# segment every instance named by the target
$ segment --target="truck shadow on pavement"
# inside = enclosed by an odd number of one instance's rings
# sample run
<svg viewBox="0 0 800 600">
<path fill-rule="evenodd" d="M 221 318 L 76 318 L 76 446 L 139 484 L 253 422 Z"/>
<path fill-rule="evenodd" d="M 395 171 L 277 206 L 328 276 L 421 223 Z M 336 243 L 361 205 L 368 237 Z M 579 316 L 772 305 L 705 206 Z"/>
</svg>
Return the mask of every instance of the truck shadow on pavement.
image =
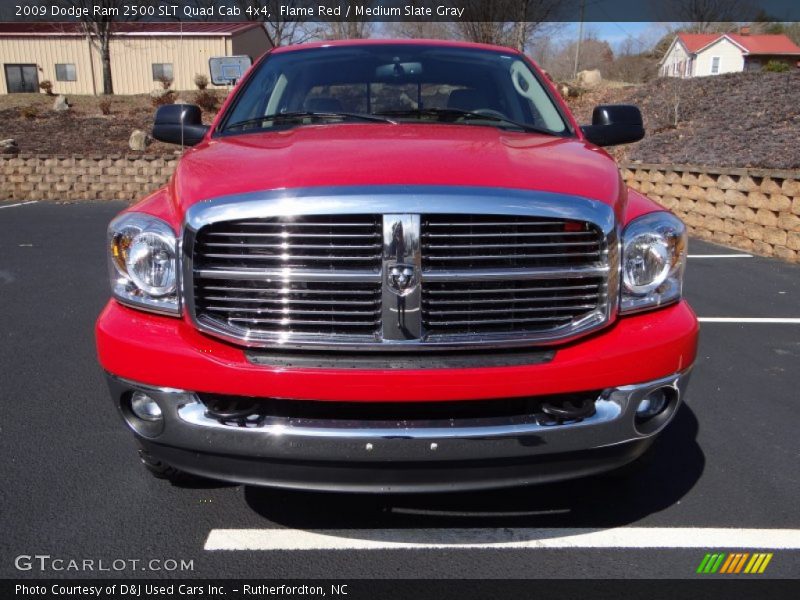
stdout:
<svg viewBox="0 0 800 600">
<path fill-rule="evenodd" d="M 651 454 L 642 469 L 625 477 L 609 474 L 558 483 L 490 491 L 440 494 L 371 495 L 289 491 L 247 486 L 244 497 L 250 508 L 270 522 L 293 529 L 337 529 L 339 535 L 347 535 L 347 529 L 369 529 L 371 539 L 394 539 L 391 531 L 413 528 L 484 528 L 497 527 L 530 528 L 608 528 L 627 525 L 674 505 L 696 484 L 704 469 L 705 457 L 697 442 L 698 422 L 690 407 L 684 403 L 674 419 L 652 446 Z M 402 541 L 411 541 L 401 532 Z"/>
</svg>

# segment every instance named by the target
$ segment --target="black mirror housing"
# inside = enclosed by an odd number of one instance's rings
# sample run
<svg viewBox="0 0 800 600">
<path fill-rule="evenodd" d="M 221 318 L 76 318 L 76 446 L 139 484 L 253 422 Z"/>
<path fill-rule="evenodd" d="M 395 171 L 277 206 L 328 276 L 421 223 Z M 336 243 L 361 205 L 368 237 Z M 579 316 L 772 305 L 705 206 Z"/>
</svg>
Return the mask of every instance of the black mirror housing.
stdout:
<svg viewBox="0 0 800 600">
<path fill-rule="evenodd" d="M 598 146 L 610 146 L 635 142 L 641 140 L 645 134 L 642 116 L 638 107 L 631 105 L 600 105 L 594 108 L 592 119 L 592 125 L 582 126 L 581 129 L 588 141 Z"/>
<path fill-rule="evenodd" d="M 188 104 L 172 104 L 162 106 L 156 111 L 152 136 L 157 140 L 167 143 L 189 146 L 194 146 L 201 142 L 209 130 L 209 126 L 202 124 L 202 114 L 199 106 Z"/>
</svg>

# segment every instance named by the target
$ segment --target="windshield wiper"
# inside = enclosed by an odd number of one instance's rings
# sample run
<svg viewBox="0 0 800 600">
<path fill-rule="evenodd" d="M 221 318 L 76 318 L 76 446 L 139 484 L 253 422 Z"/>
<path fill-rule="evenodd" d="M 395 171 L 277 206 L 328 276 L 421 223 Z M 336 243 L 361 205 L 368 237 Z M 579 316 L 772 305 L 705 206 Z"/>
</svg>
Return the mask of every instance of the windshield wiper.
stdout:
<svg viewBox="0 0 800 600">
<path fill-rule="evenodd" d="M 413 109 L 390 111 L 383 111 L 375 114 L 384 116 L 401 117 L 434 117 L 438 119 L 443 119 L 450 118 L 454 121 L 459 120 L 480 120 L 504 123 L 514 128 L 517 128 L 530 133 L 539 133 L 547 135 L 556 135 L 558 134 L 550 130 L 532 125 L 519 122 L 503 116 L 478 112 L 449 108 L 444 109 L 440 108 L 430 108 L 426 109 Z"/>
<path fill-rule="evenodd" d="M 294 112 L 288 112 L 271 114 L 239 121 L 225 126 L 223 131 L 247 126 L 248 125 L 262 123 L 266 121 L 277 122 L 284 122 L 301 121 L 305 119 L 319 120 L 326 119 L 347 119 L 394 124 L 397 123 L 388 117 L 369 114 L 365 114 L 344 112 L 329 112 L 298 111 Z"/>
</svg>

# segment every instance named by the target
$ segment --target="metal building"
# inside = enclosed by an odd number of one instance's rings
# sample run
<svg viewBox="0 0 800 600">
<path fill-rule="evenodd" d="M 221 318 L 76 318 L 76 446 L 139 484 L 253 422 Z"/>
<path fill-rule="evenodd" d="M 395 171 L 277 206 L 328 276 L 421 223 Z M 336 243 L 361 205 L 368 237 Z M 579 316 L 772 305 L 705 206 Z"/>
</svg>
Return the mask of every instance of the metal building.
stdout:
<svg viewBox="0 0 800 600">
<path fill-rule="evenodd" d="M 213 56 L 234 55 L 248 55 L 255 59 L 269 49 L 269 42 L 262 25 L 258 23 L 157 23 L 122 22 L 113 24 L 114 32 L 110 47 L 111 67 L 115 94 L 144 94 L 160 86 L 159 79 L 164 76 L 173 79 L 173 90 L 195 90 L 195 74 L 209 74 L 208 59 Z M 54 94 L 85 95 L 99 94 L 103 92 L 102 64 L 99 49 L 86 34 L 80 23 L 0 23 L 0 94 L 39 92 L 39 83 L 45 80 L 52 82 Z"/>
</svg>

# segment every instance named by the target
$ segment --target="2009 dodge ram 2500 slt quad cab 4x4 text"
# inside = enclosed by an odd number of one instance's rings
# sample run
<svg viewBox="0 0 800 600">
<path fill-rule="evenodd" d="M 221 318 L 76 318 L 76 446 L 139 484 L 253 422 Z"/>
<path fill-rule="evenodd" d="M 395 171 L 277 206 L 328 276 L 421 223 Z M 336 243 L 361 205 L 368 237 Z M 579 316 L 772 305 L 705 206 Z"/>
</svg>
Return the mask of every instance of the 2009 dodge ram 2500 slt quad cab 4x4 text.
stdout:
<svg viewBox="0 0 800 600">
<path fill-rule="evenodd" d="M 599 147 L 635 141 L 644 136 L 641 115 L 634 106 L 597 106 L 591 125 L 579 126 L 542 72 L 524 55 L 506 48 L 457 42 L 360 40 L 277 48 L 258 61 L 237 86 L 211 126 L 203 125 L 197 106 L 165 105 L 155 116 L 154 137 L 188 146 L 169 184 L 112 220 L 107 233 L 112 297 L 96 324 L 99 359 L 108 376 L 113 400 L 138 441 L 143 464 L 161 477 L 199 476 L 242 483 L 304 489 L 401 492 L 479 489 L 559 480 L 616 469 L 639 458 L 678 410 L 696 354 L 698 322 L 681 294 L 688 236 L 682 221 L 624 185 L 613 159 Z"/>
</svg>

